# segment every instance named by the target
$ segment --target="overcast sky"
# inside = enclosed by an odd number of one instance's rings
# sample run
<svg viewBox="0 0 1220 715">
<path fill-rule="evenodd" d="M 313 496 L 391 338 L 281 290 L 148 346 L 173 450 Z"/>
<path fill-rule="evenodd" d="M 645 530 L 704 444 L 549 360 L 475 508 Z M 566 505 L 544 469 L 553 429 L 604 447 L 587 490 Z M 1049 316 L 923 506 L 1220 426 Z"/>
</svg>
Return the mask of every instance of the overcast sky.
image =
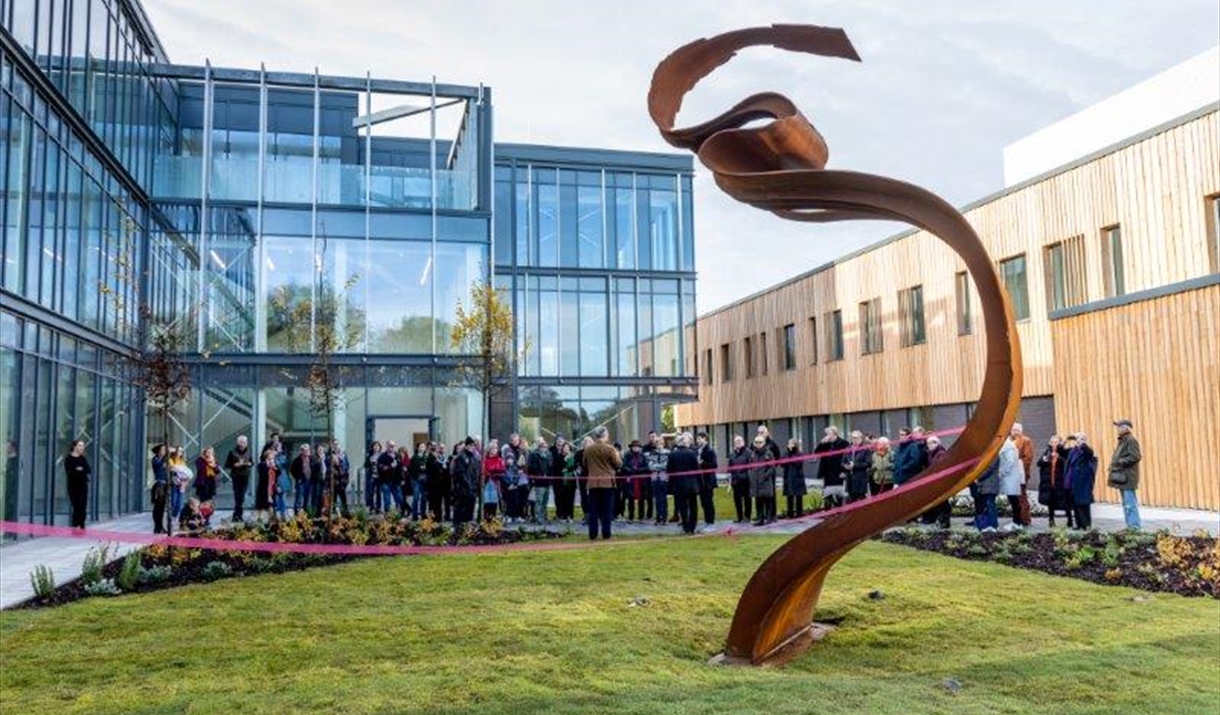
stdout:
<svg viewBox="0 0 1220 715">
<path fill-rule="evenodd" d="M 262 61 L 271 69 L 376 77 L 489 85 L 493 88 L 497 141 L 669 151 L 648 118 L 644 99 L 655 62 L 680 44 L 731 29 L 775 23 L 811 23 L 845 28 L 863 58 L 862 64 L 761 49 L 748 50 L 708 79 L 688 99 L 679 124 L 702 121 L 756 91 L 777 90 L 790 96 L 828 139 L 831 166 L 881 173 L 920 184 L 959 205 L 1002 188 L 1001 151 L 1004 145 L 1211 47 L 1220 40 L 1220 5 L 1214 0 L 1038 0 L 1006 1 L 792 0 L 617 0 L 613 2 L 399 0 L 142 0 L 173 62 L 256 68 Z M 894 223 L 849 223 L 819 227 L 788 222 L 726 199 L 696 165 L 695 210 L 700 313 L 710 310 L 906 228 Z"/>
</svg>

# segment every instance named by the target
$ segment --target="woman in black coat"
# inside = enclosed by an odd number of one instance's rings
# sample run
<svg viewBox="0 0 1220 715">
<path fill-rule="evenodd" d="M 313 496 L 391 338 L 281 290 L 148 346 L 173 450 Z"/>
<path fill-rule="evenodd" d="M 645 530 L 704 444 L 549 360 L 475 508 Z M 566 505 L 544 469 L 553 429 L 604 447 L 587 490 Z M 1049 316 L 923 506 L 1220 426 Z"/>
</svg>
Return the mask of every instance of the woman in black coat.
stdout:
<svg viewBox="0 0 1220 715">
<path fill-rule="evenodd" d="M 85 529 L 86 513 L 90 478 L 92 471 L 91 467 L 85 455 L 85 441 L 77 440 L 72 443 L 69 454 L 65 456 L 63 463 L 67 481 L 67 492 L 71 506 L 71 527 Z"/>
<path fill-rule="evenodd" d="M 1055 527 L 1055 511 L 1064 511 L 1069 529 L 1074 527 L 1074 517 L 1072 511 L 1071 495 L 1066 485 L 1064 469 L 1066 465 L 1067 451 L 1062 447 L 1058 436 L 1052 436 L 1042 454 L 1037 461 L 1039 471 L 1038 502 L 1048 508 L 1049 515 L 1048 523 L 1051 528 Z"/>
<path fill-rule="evenodd" d="M 850 451 L 843 458 L 843 471 L 847 478 L 847 487 L 848 501 L 852 502 L 866 498 L 869 494 L 871 480 L 870 475 L 872 464 L 872 448 L 864 442 L 864 435 L 859 431 L 852 431 L 851 436 Z"/>
<path fill-rule="evenodd" d="M 803 515 L 803 497 L 808 492 L 803 470 L 804 462 L 801 458 L 802 454 L 799 441 L 795 439 L 790 439 L 787 444 L 787 461 L 783 465 L 783 491 L 786 498 L 786 518 L 795 518 Z"/>
<path fill-rule="evenodd" d="M 1091 528 L 1091 507 L 1097 467 L 1097 459 L 1092 448 L 1087 444 L 1084 434 L 1068 437 L 1064 445 L 1067 451 L 1065 462 L 1065 481 L 1068 486 L 1077 529 L 1086 530 Z"/>
</svg>

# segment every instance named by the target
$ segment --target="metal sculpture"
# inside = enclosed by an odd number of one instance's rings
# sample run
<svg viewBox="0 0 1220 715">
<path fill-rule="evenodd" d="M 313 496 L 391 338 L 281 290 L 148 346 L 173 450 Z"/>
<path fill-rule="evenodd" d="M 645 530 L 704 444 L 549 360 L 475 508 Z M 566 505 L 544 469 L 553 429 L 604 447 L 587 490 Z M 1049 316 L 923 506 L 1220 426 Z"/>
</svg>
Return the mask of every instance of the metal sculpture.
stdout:
<svg viewBox="0 0 1220 715">
<path fill-rule="evenodd" d="M 735 199 L 790 220 L 824 222 L 858 219 L 886 219 L 906 222 L 938 236 L 963 259 L 980 296 L 986 336 L 986 368 L 977 409 L 944 460 L 897 489 L 832 512 L 776 550 L 753 575 L 739 600 L 725 647 L 726 661 L 755 664 L 782 664 L 807 648 L 814 639 L 813 613 L 828 570 L 853 547 L 885 529 L 904 522 L 954 494 L 972 482 L 997 453 L 1016 416 L 1021 392 L 1021 361 L 1012 310 L 990 258 L 974 230 L 952 206 L 923 188 L 887 177 L 857 172 L 825 169 L 829 150 L 821 135 L 787 97 L 770 91 L 750 96 L 716 118 L 688 128 L 673 127 L 684 96 L 702 79 L 745 47 L 764 45 L 805 53 L 860 61 L 844 30 L 806 25 L 778 25 L 733 31 L 685 45 L 661 61 L 654 72 L 648 99 L 649 114 L 665 139 L 674 146 L 692 150 L 713 174 L 718 186 Z M 766 125 L 746 128 L 745 123 L 768 118 Z"/>
</svg>

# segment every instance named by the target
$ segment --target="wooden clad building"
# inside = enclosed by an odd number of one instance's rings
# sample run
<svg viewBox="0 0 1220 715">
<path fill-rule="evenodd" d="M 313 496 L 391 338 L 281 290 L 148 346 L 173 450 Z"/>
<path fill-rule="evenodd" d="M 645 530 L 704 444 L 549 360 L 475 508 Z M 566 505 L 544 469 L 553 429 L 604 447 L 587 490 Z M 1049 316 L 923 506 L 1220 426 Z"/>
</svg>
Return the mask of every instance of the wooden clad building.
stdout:
<svg viewBox="0 0 1220 715">
<path fill-rule="evenodd" d="M 1041 444 L 1052 434 L 1085 431 L 1099 452 L 1103 475 L 1114 440 L 1111 419 L 1132 418 L 1145 449 L 1143 500 L 1156 505 L 1220 509 L 1220 363 L 1220 106 L 1215 103 L 967 206 L 962 211 L 989 249 L 1014 303 L 1025 371 L 1022 417 L 1027 433 Z M 706 429 L 722 450 L 732 435 L 766 422 L 780 439 L 795 436 L 810 444 L 825 424 L 893 436 L 901 425 L 918 423 L 937 431 L 958 427 L 967 420 L 980 389 L 985 345 L 975 291 L 960 260 L 927 231 L 908 231 L 703 316 L 697 321 L 699 401 L 675 406 L 676 424 Z M 1099 478 L 1098 498 L 1112 502 L 1117 497 Z"/>
</svg>

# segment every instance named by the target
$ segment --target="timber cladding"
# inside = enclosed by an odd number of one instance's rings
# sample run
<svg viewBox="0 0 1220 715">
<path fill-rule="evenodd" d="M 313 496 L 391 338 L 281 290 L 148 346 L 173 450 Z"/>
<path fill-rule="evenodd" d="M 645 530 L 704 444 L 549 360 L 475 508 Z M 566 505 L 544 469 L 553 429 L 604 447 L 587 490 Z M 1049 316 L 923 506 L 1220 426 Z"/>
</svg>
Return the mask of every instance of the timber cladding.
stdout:
<svg viewBox="0 0 1220 715">
<path fill-rule="evenodd" d="M 1051 321 L 1055 359 L 1055 412 L 1060 431 L 1085 432 L 1100 458 L 1096 497 L 1105 501 L 1117 501 L 1117 493 L 1104 483 L 1115 439 L 1114 419 L 1131 418 L 1143 454 L 1138 492 L 1142 504 L 1220 510 L 1220 348 L 1220 285 L 1215 285 Z"/>
<path fill-rule="evenodd" d="M 699 371 L 705 373 L 709 349 L 714 373 L 701 379 L 699 401 L 675 406 L 677 425 L 715 425 L 974 402 L 980 391 L 985 347 L 981 319 L 959 320 L 959 304 L 977 312 L 978 296 L 970 282 L 968 300 L 961 300 L 957 274 L 966 268 L 954 253 L 925 231 L 912 231 L 698 318 Z M 1028 318 L 1017 321 L 1024 368 L 1023 395 L 1063 398 L 1064 370 L 1048 314 L 1052 309 L 1105 300 L 1114 289 L 1108 231 L 1120 229 L 1123 293 L 1132 293 L 1170 285 L 1220 271 L 1210 199 L 1220 192 L 1220 115 L 1214 105 L 1099 155 L 978 202 L 963 211 L 996 262 L 1024 255 Z M 1150 485 L 1147 497 L 1157 503 L 1218 508 L 1216 466 L 1191 461 L 1189 481 L 1201 483 L 1178 495 Z M 1133 410 L 1118 409 L 1119 387 L 1097 377 L 1072 386 L 1075 391 L 1106 390 L 1115 407 L 1086 421 L 1055 410 L 1059 430 L 1089 429 L 1100 454 L 1107 451 L 1111 431 L 1091 427 Z M 920 286 L 923 311 L 922 341 L 904 347 L 917 332 L 909 323 L 911 287 Z M 1212 440 L 1220 431 L 1220 421 L 1213 410 L 1206 421 L 1186 422 Z M 865 347 L 860 324 L 862 315 L 870 321 L 877 305 L 882 324 Z M 785 329 L 794 325 L 794 369 L 785 369 Z M 1110 343 L 1110 360 L 1126 365 L 1127 343 Z M 1215 347 L 1217 316 L 1209 323 L 1192 323 Z M 1151 390 L 1153 378 L 1126 372 L 1123 379 L 1148 380 L 1125 389 Z M 1190 433 L 1180 432 L 1176 438 L 1177 450 L 1189 451 Z M 746 370 L 744 342 L 749 336 L 755 365 Z M 1214 442 L 1191 460 L 1220 453 Z M 767 334 L 766 369 L 762 368 L 761 334 Z M 1183 333 L 1174 339 L 1195 341 L 1182 320 Z M 841 344 L 842 359 L 834 359 L 836 343 Z M 729 358 L 731 377 L 726 380 L 725 357 Z M 841 321 L 841 340 L 832 329 Z M 811 242 L 819 229 L 810 226 Z M 1047 435 L 1031 435 L 1041 443 Z"/>
</svg>

